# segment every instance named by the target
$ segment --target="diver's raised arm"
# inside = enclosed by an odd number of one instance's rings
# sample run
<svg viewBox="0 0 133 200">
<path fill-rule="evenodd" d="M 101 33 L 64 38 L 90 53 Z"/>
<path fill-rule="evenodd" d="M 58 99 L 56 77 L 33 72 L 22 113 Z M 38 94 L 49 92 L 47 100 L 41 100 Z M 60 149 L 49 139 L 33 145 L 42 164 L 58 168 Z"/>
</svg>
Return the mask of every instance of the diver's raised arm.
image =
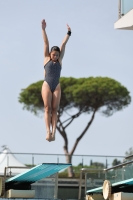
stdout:
<svg viewBox="0 0 133 200">
<path fill-rule="evenodd" d="M 48 38 L 46 32 L 45 28 L 46 30 L 46 22 L 43 18 L 42 23 L 42 34 L 44 42 L 44 56 L 45 58 L 49 57 L 49 43 Z"/>
<path fill-rule="evenodd" d="M 71 29 L 67 23 L 67 27 L 68 31 L 65 37 L 62 42 L 60 49 L 61 53 L 60 51 L 60 63 L 62 60 L 65 52 L 65 48 L 67 41 L 68 43 L 69 38 L 71 35 Z"/>
</svg>

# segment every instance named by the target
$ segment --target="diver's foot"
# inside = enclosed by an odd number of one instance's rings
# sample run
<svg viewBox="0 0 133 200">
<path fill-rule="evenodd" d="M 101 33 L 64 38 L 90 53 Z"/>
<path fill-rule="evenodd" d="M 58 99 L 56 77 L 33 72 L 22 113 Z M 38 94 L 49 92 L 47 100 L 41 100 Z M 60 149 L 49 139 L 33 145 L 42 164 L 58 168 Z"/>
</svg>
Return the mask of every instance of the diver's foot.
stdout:
<svg viewBox="0 0 133 200">
<path fill-rule="evenodd" d="M 51 140 L 51 141 L 55 141 L 55 135 L 52 135 Z"/>
<path fill-rule="evenodd" d="M 50 132 L 48 132 L 47 131 L 46 140 L 50 142 L 52 137 Z"/>
<path fill-rule="evenodd" d="M 55 140 L 55 137 L 52 136 L 52 132 L 51 131 L 48 139 L 49 142 L 51 142 Z"/>
<path fill-rule="evenodd" d="M 55 134 L 56 130 L 54 130 L 51 134 L 51 141 L 55 141 Z"/>
</svg>

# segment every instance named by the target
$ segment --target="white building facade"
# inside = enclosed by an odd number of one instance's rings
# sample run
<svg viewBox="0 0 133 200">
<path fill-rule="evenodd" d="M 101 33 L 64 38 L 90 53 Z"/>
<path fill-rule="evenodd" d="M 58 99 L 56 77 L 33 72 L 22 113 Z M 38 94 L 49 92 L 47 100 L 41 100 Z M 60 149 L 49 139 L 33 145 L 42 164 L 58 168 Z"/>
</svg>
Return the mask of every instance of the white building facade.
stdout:
<svg viewBox="0 0 133 200">
<path fill-rule="evenodd" d="M 114 24 L 114 28 L 117 29 L 129 30 L 133 30 L 133 0 L 118 0 L 118 19 Z"/>
</svg>

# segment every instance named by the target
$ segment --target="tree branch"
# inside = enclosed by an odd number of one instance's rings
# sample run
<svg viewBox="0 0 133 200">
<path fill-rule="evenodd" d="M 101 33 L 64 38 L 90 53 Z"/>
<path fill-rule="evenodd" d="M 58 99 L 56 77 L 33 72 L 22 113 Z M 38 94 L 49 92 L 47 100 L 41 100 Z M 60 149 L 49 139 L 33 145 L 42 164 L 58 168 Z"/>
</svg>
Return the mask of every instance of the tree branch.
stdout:
<svg viewBox="0 0 133 200">
<path fill-rule="evenodd" d="M 57 124 L 57 129 L 63 138 L 64 139 L 64 143 L 65 143 L 63 148 L 64 148 L 65 153 L 67 156 L 68 152 L 68 140 L 67 136 L 65 132 L 65 130 L 63 126 L 61 121 L 59 120 L 61 119 L 58 119 L 59 127 Z"/>
<path fill-rule="evenodd" d="M 98 109 L 95 109 L 92 116 L 90 121 L 89 121 L 87 125 L 80 136 L 77 138 L 75 143 L 73 147 L 71 153 L 70 151 L 70 155 L 74 155 L 73 154 L 79 142 L 82 138 L 90 126 L 92 122 L 94 119 L 95 114 L 97 110 Z"/>
<path fill-rule="evenodd" d="M 72 120 L 70 119 L 75 118 L 79 116 L 83 111 L 84 110 L 80 110 L 79 112 L 73 115 L 69 118 L 62 122 L 62 124 L 68 121 L 68 120 Z"/>
<path fill-rule="evenodd" d="M 71 124 L 74 119 L 73 117 L 70 122 L 63 128 L 66 129 L 68 125 L 69 126 Z"/>
<path fill-rule="evenodd" d="M 74 115 L 73 115 L 68 119 L 63 122 L 62 123 L 62 124 L 69 120 L 71 121 L 67 122 L 69 123 L 65 125 L 67 126 L 64 126 L 64 129 L 66 129 L 66 127 L 70 125 L 75 118 L 79 117 L 80 113 L 81 115 L 83 111 L 82 109 L 81 111 Z"/>
<path fill-rule="evenodd" d="M 78 117 L 82 112 L 82 109 L 81 111 L 72 116 L 70 116 L 72 117 L 68 119 L 63 122 L 62 123 L 59 117 L 58 118 L 57 129 L 63 138 L 65 143 L 63 149 L 64 147 L 64 151 L 67 156 L 69 154 L 68 149 L 68 141 L 67 134 L 65 132 L 66 127 L 70 125 L 74 119 Z M 63 126 L 63 123 L 67 121 L 70 120 L 66 126 Z"/>
</svg>

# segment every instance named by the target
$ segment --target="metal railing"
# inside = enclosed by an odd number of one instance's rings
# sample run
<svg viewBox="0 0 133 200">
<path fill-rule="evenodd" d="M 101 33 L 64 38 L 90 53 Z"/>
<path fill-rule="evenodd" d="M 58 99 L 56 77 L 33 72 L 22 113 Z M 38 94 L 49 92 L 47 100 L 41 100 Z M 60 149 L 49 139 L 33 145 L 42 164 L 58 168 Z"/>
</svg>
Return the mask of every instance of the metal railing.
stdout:
<svg viewBox="0 0 133 200">
<path fill-rule="evenodd" d="M 94 171 L 94 169 L 81 169 L 80 177 L 79 194 L 79 199 L 81 199 L 81 192 L 83 172 L 85 175 L 85 191 L 88 190 L 98 188 L 102 186 L 104 182 L 104 180 L 107 180 L 111 182 L 111 184 L 127 180 L 129 179 L 131 181 L 132 178 L 133 180 L 133 159 L 132 161 L 128 161 L 129 158 L 133 158 L 133 155 L 125 157 L 124 162 L 118 165 L 116 165 L 112 167 L 105 169 L 101 170 L 97 169 Z"/>
<path fill-rule="evenodd" d="M 7 154 L 6 159 L 7 159 L 6 164 L 7 162 L 7 167 L 13 165 L 11 162 L 10 154 L 11 154 L 16 157 L 16 159 L 20 161 L 22 163 L 29 166 L 33 166 L 42 163 L 66 163 L 66 155 L 62 154 L 56 154 L 38 153 L 26 153 L 11 152 L 7 153 L 4 154 Z M 112 167 L 112 163 L 114 159 L 121 160 L 119 161 L 123 162 L 124 156 L 119 156 L 97 155 L 73 155 L 72 158 L 72 162 L 73 166 L 80 166 L 80 168 L 82 168 L 86 166 L 90 166 L 94 165 L 98 167 L 101 165 L 102 168 L 105 168 Z M 1 152 L 0 151 L 0 155 L 5 153 Z"/>
<path fill-rule="evenodd" d="M 105 179 L 108 179 L 111 183 L 115 183 L 121 181 L 122 181 L 133 178 L 133 160 L 129 161 L 127 160 L 132 157 L 133 157 L 133 156 L 129 156 L 125 158 L 123 163 L 107 169 L 104 169 L 105 173 Z"/>
<path fill-rule="evenodd" d="M 95 188 L 101 186 L 101 181 L 103 185 L 103 179 L 104 181 L 105 174 L 103 169 L 96 169 L 86 168 L 82 168 L 80 171 L 79 185 L 79 189 L 78 198 L 80 200 L 81 198 L 82 188 L 84 183 L 84 194 L 86 194 L 86 191 L 91 188 Z"/>
</svg>

